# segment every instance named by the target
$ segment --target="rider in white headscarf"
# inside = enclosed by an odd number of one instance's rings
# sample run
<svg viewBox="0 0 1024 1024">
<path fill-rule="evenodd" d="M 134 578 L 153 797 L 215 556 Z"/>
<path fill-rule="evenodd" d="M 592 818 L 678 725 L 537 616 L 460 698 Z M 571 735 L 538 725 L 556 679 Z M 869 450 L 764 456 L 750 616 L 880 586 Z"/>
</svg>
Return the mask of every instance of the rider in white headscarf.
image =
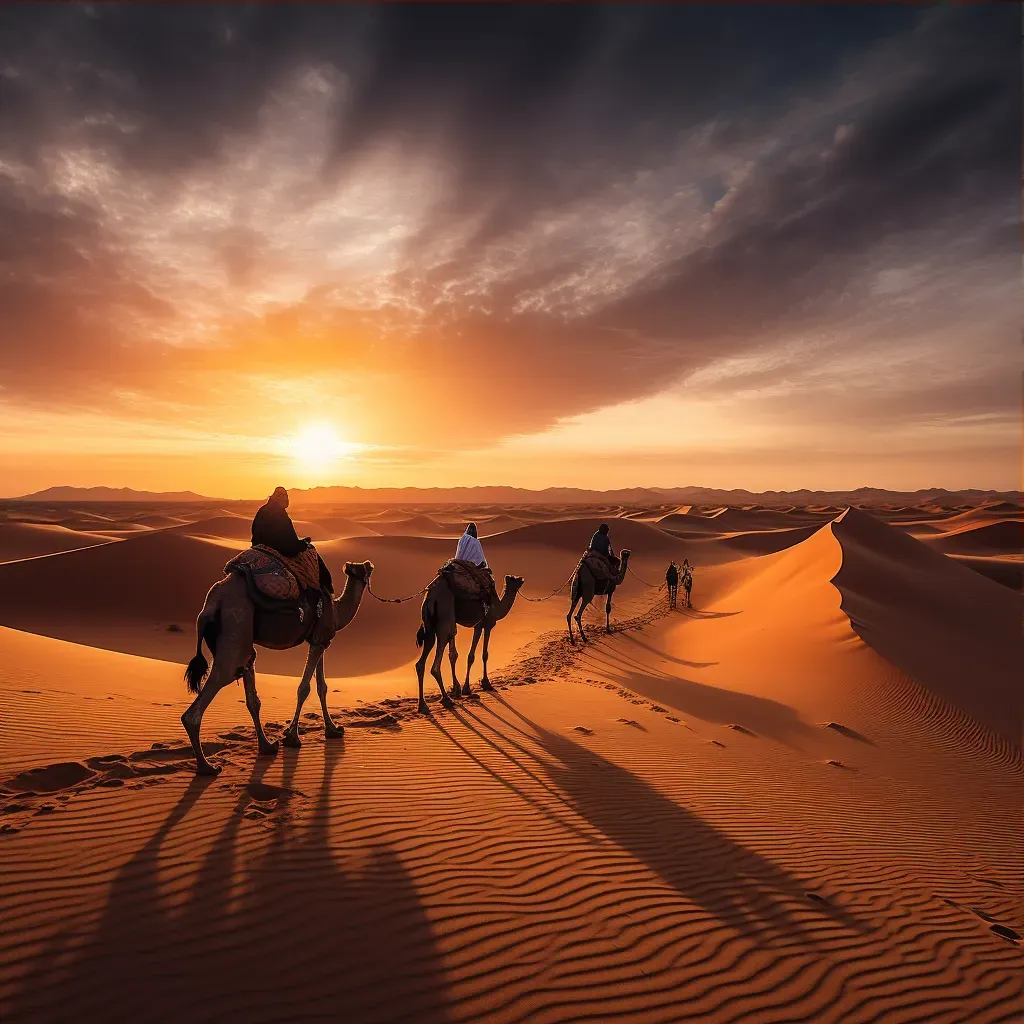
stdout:
<svg viewBox="0 0 1024 1024">
<path fill-rule="evenodd" d="M 478 535 L 477 528 L 475 522 L 469 522 L 465 532 L 460 538 L 455 555 L 456 559 L 466 560 L 477 566 L 486 566 L 487 562 Z"/>
</svg>

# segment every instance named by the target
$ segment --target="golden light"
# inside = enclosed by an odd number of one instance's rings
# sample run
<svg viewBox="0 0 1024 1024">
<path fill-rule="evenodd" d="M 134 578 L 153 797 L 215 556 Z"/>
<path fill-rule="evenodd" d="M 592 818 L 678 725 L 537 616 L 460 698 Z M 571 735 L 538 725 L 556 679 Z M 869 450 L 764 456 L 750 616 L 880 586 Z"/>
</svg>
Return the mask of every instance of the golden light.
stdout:
<svg viewBox="0 0 1024 1024">
<path fill-rule="evenodd" d="M 322 472 L 329 469 L 334 462 L 353 453 L 360 446 L 341 440 L 332 426 L 324 423 L 315 423 L 307 426 L 294 438 L 291 444 L 292 453 L 297 462 L 308 472 Z"/>
</svg>

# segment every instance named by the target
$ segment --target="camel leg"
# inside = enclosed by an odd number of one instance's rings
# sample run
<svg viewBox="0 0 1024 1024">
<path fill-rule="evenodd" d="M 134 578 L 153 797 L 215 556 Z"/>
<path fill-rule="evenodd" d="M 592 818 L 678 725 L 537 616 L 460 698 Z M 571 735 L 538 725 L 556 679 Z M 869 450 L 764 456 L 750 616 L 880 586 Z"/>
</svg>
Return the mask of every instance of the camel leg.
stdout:
<svg viewBox="0 0 1024 1024">
<path fill-rule="evenodd" d="M 487 668 L 490 631 L 489 627 L 484 632 L 482 655 L 483 669 L 483 675 L 481 685 L 481 689 L 485 691 L 493 691 L 494 688 L 489 680 L 487 673 Z"/>
<path fill-rule="evenodd" d="M 575 617 L 581 640 L 585 643 L 589 640 L 584 630 L 582 622 L 582 617 L 586 609 L 594 598 L 590 597 L 583 597 Z"/>
<path fill-rule="evenodd" d="M 197 761 L 197 774 L 211 776 L 219 774 L 221 767 L 213 765 L 206 757 L 201 746 L 200 733 L 203 714 L 220 690 L 232 680 L 233 676 L 223 669 L 223 662 L 219 665 L 215 657 L 213 667 L 199 694 L 180 718 L 191 744 Z"/>
<path fill-rule="evenodd" d="M 424 699 L 423 686 L 426 661 L 436 641 L 436 634 L 428 626 L 425 630 L 422 652 L 416 664 L 419 692 L 418 712 L 424 714 L 429 713 L 429 709 Z"/>
<path fill-rule="evenodd" d="M 475 654 L 481 634 L 483 628 L 479 625 L 475 625 L 474 630 L 473 637 L 470 650 L 467 657 L 467 666 L 466 677 L 462 692 L 467 696 L 471 694 L 470 685 L 470 679 L 471 669 L 475 660 Z"/>
<path fill-rule="evenodd" d="M 272 755 L 277 753 L 279 745 L 277 741 L 270 742 L 264 732 L 260 717 L 261 704 L 256 689 L 255 674 L 253 661 L 249 661 L 243 672 L 243 680 L 246 704 L 252 719 L 256 733 L 259 755 Z"/>
<path fill-rule="evenodd" d="M 454 629 L 448 647 L 449 658 L 452 677 L 452 683 L 451 692 L 452 696 L 457 698 L 461 696 L 461 690 L 457 675 L 457 661 L 458 653 L 456 647 L 456 641 L 457 629 Z"/>
<path fill-rule="evenodd" d="M 322 653 L 316 665 L 315 671 L 317 682 L 317 691 L 321 706 L 325 728 L 325 739 L 332 739 L 343 738 L 345 730 L 343 726 L 339 726 L 334 723 L 327 707 L 327 697 L 328 689 L 325 676 L 324 663 L 324 654 Z"/>
<path fill-rule="evenodd" d="M 440 667 L 443 654 L 446 648 L 453 643 L 454 635 L 454 630 L 447 636 L 439 635 L 431 668 L 431 675 L 435 678 L 442 696 L 441 700 L 442 706 L 451 710 L 455 706 L 445 689 Z"/>
<path fill-rule="evenodd" d="M 606 602 L 606 633 L 611 633 L 612 631 L 610 624 L 610 613 L 612 605 L 612 596 L 609 592 Z"/>
<path fill-rule="evenodd" d="M 572 628 L 572 621 L 573 613 L 579 601 L 579 594 L 574 592 L 572 596 L 571 605 L 566 617 L 570 643 L 575 644 L 575 640 Z"/>
<path fill-rule="evenodd" d="M 308 651 L 307 659 L 297 691 L 297 703 L 293 718 L 283 738 L 284 746 L 296 748 L 301 746 L 298 730 L 299 717 L 303 706 L 311 691 L 310 680 L 325 648 L 315 647 L 311 644 Z"/>
</svg>

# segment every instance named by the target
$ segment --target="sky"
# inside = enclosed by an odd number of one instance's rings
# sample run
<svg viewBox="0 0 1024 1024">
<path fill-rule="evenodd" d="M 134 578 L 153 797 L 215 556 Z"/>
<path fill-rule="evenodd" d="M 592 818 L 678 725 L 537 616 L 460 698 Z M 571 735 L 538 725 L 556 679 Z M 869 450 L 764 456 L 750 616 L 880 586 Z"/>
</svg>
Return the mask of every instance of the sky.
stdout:
<svg viewBox="0 0 1024 1024">
<path fill-rule="evenodd" d="M 252 498 L 285 486 L 705 486 L 767 489 L 1021 486 L 1020 13 L 1016 6 L 320 5 L 133 6 L 104 3 L 0 6 L 0 496 L 61 484 L 124 486 Z"/>
</svg>

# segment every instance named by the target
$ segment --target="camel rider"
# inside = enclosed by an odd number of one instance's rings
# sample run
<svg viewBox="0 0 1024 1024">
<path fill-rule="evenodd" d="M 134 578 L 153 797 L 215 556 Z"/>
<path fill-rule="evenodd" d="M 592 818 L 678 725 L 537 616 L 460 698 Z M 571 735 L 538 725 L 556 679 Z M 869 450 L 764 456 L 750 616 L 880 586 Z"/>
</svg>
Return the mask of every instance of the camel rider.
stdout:
<svg viewBox="0 0 1024 1024">
<path fill-rule="evenodd" d="M 679 580 L 679 571 L 674 561 L 669 563 L 665 576 L 668 593 L 670 609 L 675 609 L 677 598 L 677 591 Z"/>
<path fill-rule="evenodd" d="M 614 572 L 618 572 L 619 560 L 614 554 L 611 544 L 609 533 L 609 527 L 608 523 L 602 523 L 591 539 L 589 545 L 589 550 L 602 555 L 608 560 Z"/>
<path fill-rule="evenodd" d="M 480 571 L 478 575 L 482 585 L 485 579 L 489 584 L 485 590 L 486 596 L 483 601 L 484 609 L 483 617 L 486 618 L 489 612 L 491 602 L 496 596 L 493 580 L 478 535 L 478 530 L 475 522 L 469 522 L 464 533 L 459 540 L 455 556 L 456 559 L 469 562 Z"/>
<path fill-rule="evenodd" d="M 294 558 L 310 546 L 310 538 L 298 538 L 296 531 L 288 513 L 289 497 L 285 488 L 278 486 L 268 500 L 257 512 L 252 524 L 251 542 L 253 546 L 262 545 L 272 548 L 288 558 Z M 333 583 L 330 571 L 318 553 L 320 584 L 321 588 L 325 594 L 333 594 Z"/>
</svg>

